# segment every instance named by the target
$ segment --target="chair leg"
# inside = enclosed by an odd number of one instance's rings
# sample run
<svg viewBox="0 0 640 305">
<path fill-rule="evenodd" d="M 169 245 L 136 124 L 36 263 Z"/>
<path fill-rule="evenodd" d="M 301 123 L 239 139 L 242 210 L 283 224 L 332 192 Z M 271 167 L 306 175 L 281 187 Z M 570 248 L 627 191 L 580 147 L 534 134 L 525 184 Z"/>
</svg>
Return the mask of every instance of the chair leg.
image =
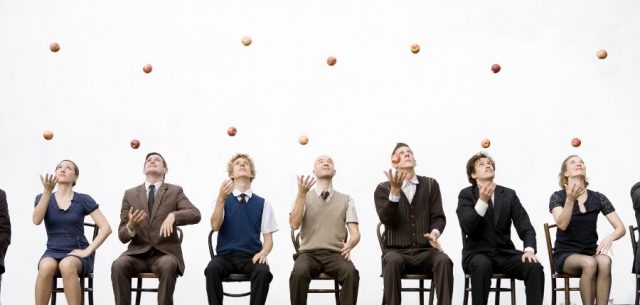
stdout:
<svg viewBox="0 0 640 305">
<path fill-rule="evenodd" d="M 56 305 L 56 303 L 57 297 L 56 299 L 57 291 L 56 293 L 57 285 L 57 279 L 54 275 L 53 279 L 53 283 L 51 295 L 51 305 Z"/>
<path fill-rule="evenodd" d="M 334 281 L 335 297 L 336 305 L 340 305 L 340 287 L 337 279 L 335 280 Z"/>
<path fill-rule="evenodd" d="M 564 287 L 565 300 L 565 304 L 567 305 L 571 304 L 570 301 L 570 282 L 569 278 L 565 278 L 564 281 Z"/>
<path fill-rule="evenodd" d="M 470 279 L 465 275 L 464 287 L 463 304 L 464 305 L 468 305 L 468 299 L 470 290 L 469 287 Z"/>
<path fill-rule="evenodd" d="M 511 299 L 511 305 L 516 305 L 516 292 L 515 279 L 513 278 L 510 279 Z"/>
<path fill-rule="evenodd" d="M 640 277 L 639 279 L 636 275 L 636 292 L 635 305 L 640 305 Z"/>
<path fill-rule="evenodd" d="M 429 305 L 433 305 L 434 301 L 435 287 L 433 279 L 431 280 L 430 281 L 429 298 Z"/>
<path fill-rule="evenodd" d="M 425 280 L 421 279 L 419 281 L 419 303 L 420 305 L 424 305 L 424 281 Z M 430 293 L 431 295 L 431 292 Z"/>
<path fill-rule="evenodd" d="M 83 305 L 85 304 L 85 278 L 84 276 L 80 276 L 79 278 L 80 284 L 81 301 L 80 304 Z"/>
<path fill-rule="evenodd" d="M 140 277 L 138 277 L 137 280 L 137 285 L 136 298 L 135 303 L 136 305 L 140 305 L 141 297 L 142 282 L 142 278 Z"/>
<path fill-rule="evenodd" d="M 88 285 L 89 289 L 88 291 L 89 305 L 94 305 L 93 296 L 93 277 L 89 277 L 91 278 L 88 278 Z"/>
<path fill-rule="evenodd" d="M 501 285 L 501 280 L 502 279 L 498 278 L 496 280 L 496 288 L 494 296 L 495 301 L 495 305 L 499 305 L 500 303 L 500 297 L 501 291 L 500 293 Z"/>
</svg>

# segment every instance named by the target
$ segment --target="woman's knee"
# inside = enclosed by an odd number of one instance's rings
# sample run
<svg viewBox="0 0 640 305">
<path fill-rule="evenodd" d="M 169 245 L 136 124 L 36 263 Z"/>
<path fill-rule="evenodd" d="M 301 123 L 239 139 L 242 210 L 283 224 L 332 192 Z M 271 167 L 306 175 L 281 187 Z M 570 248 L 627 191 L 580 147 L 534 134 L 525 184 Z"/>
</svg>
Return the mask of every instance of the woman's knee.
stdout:
<svg viewBox="0 0 640 305">
<path fill-rule="evenodd" d="M 580 263 L 581 268 L 582 272 L 582 276 L 587 276 L 591 277 L 595 276 L 596 273 L 598 269 L 598 263 L 595 258 L 589 257 L 585 257 Z"/>
<path fill-rule="evenodd" d="M 596 257 L 598 272 L 598 274 L 606 273 L 610 273 L 611 271 L 611 266 L 612 262 L 610 257 L 606 255 L 597 255 Z"/>
<path fill-rule="evenodd" d="M 58 263 L 56 260 L 49 258 L 43 258 L 39 263 L 38 270 L 38 274 L 39 276 L 48 277 L 53 277 L 58 271 Z"/>
<path fill-rule="evenodd" d="M 77 277 L 82 268 L 82 264 L 79 258 L 70 256 L 65 258 L 61 260 L 59 264 L 60 274 L 61 274 L 63 278 L 72 277 Z"/>
</svg>

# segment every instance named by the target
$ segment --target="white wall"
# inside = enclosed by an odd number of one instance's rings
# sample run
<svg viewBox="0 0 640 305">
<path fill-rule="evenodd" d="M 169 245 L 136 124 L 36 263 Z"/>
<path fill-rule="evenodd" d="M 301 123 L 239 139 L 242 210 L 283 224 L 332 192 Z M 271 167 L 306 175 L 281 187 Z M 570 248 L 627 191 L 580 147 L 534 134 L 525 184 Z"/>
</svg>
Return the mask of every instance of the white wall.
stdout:
<svg viewBox="0 0 640 305">
<path fill-rule="evenodd" d="M 640 178 L 637 172 L 640 86 L 640 3 L 636 1 L 269 1 L 74 1 L 0 0 L 0 140 L 0 187 L 7 191 L 13 225 L 13 241 L 8 252 L 2 292 L 3 304 L 26 304 L 32 301 L 37 262 L 46 244 L 45 228 L 31 224 L 34 197 L 43 190 L 38 175 L 52 171 L 60 160 L 68 157 L 79 164 L 81 174 L 76 190 L 94 196 L 113 227 L 117 226 L 123 190 L 143 183 L 142 166 L 146 152 L 160 151 L 169 163 L 168 182 L 179 184 L 204 215 L 201 224 L 185 227 L 186 275 L 179 279 L 175 296 L 176 304 L 206 304 L 203 270 L 209 260 L 206 241 L 214 199 L 225 176 L 225 163 L 234 152 L 248 152 L 255 160 L 258 173 L 252 189 L 273 203 L 280 225 L 270 259 L 274 277 L 267 304 L 288 304 L 288 278 L 292 263 L 287 216 L 296 191 L 295 174 L 310 174 L 314 158 L 321 153 L 332 154 L 338 170 L 334 187 L 355 197 L 363 239 L 352 255 L 361 276 L 360 304 L 377 304 L 381 299 L 380 254 L 374 232 L 377 221 L 372 193 L 389 165 L 389 155 L 396 141 L 407 141 L 416 153 L 419 174 L 435 177 L 440 183 L 448 224 L 441 240 L 455 264 L 454 303 L 461 303 L 463 276 L 460 262 L 461 242 L 455 209 L 459 190 L 467 186 L 464 165 L 486 136 L 493 141 L 489 151 L 497 161 L 497 182 L 516 189 L 537 231 L 539 256 L 549 272 L 542 223 L 554 221 L 548 211 L 549 194 L 558 189 L 556 178 L 562 159 L 575 152 L 585 159 L 592 188 L 608 195 L 626 225 L 635 224 L 628 189 Z M 631 251 L 628 234 L 614 244 L 612 296 L 617 303 L 631 303 L 634 299 Z M 99 250 L 96 262 L 96 304 L 113 304 L 109 265 L 125 248 L 113 234 Z M 331 304 L 331 296 L 311 296 L 308 304 Z M 600 237 L 611 232 L 611 226 L 601 217 Z M 606 49 L 610 56 L 603 61 L 595 57 L 597 49 Z M 56 133 L 52 141 L 43 141 L 42 132 L 49 129 Z M 61 50 L 54 54 L 47 48 L 52 41 L 60 42 Z M 569 145 L 572 137 L 580 137 L 584 144 L 576 149 Z M 253 45 L 245 47 L 239 42 L 244 35 L 253 37 Z M 239 128 L 236 138 L 225 135 L 229 125 Z M 329 55 L 338 57 L 337 65 L 330 67 L 324 62 Z M 297 138 L 304 134 L 311 139 L 307 146 L 298 145 Z M 422 50 L 417 55 L 409 52 L 412 43 L 420 43 Z M 141 139 L 140 150 L 130 149 L 129 140 Z M 225 299 L 226 304 L 247 304 L 246 299 Z M 143 74 L 142 65 L 153 63 L 153 73 Z M 498 62 L 502 72 L 493 75 L 489 67 Z M 524 290 L 518 291 L 518 303 L 524 304 Z M 155 303 L 154 296 L 146 295 L 144 304 Z M 417 302 L 415 294 L 407 294 L 404 299 Z M 550 300 L 548 276 L 545 299 Z"/>
</svg>

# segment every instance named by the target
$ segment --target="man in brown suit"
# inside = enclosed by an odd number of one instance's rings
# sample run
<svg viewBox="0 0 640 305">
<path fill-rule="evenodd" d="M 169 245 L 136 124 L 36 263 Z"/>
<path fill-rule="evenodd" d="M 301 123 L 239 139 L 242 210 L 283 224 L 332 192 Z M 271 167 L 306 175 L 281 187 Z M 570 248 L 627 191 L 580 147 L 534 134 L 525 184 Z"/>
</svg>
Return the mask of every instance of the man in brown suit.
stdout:
<svg viewBox="0 0 640 305">
<path fill-rule="evenodd" d="M 144 166 L 144 172 L 146 179 L 144 184 L 127 190 L 124 195 L 121 211 L 121 219 L 118 232 L 119 239 L 124 243 L 129 243 L 127 250 L 113 262 L 111 275 L 116 305 L 131 305 L 131 277 L 142 272 L 155 272 L 159 277 L 157 300 L 159 305 L 172 305 L 175 286 L 177 276 L 182 275 L 185 267 L 179 238 L 175 227 L 179 225 L 197 224 L 201 218 L 200 212 L 188 199 L 180 186 L 164 183 L 164 178 L 168 170 L 166 162 L 159 153 L 152 152 L 147 155 Z"/>
</svg>

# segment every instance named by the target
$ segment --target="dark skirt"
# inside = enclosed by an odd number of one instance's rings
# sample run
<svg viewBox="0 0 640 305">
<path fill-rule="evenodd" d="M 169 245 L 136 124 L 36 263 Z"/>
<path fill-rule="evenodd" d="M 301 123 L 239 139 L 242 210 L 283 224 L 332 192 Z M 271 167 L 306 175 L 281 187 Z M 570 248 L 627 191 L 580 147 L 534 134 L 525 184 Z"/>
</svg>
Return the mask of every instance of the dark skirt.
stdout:
<svg viewBox="0 0 640 305">
<path fill-rule="evenodd" d="M 44 257 L 49 257 L 54 259 L 58 262 L 59 262 L 64 258 L 68 256 L 72 256 L 77 258 L 81 261 L 82 265 L 82 270 L 80 274 L 78 275 L 85 275 L 89 273 L 92 273 L 94 268 L 94 264 L 95 254 L 93 254 L 89 256 L 84 258 L 80 258 L 79 256 L 71 255 L 67 255 L 69 254 L 62 256 L 53 254 L 48 251 L 41 257 L 40 262 Z M 39 268 L 39 262 L 38 264 L 38 270 Z"/>
<path fill-rule="evenodd" d="M 564 273 L 563 269 L 564 263 L 567 257 L 572 254 L 579 254 L 584 255 L 591 256 L 595 255 L 595 251 L 594 253 L 590 253 L 582 252 L 584 253 L 576 252 L 557 252 L 555 253 L 554 254 L 554 260 L 555 264 L 554 268 L 557 273 Z"/>
</svg>

